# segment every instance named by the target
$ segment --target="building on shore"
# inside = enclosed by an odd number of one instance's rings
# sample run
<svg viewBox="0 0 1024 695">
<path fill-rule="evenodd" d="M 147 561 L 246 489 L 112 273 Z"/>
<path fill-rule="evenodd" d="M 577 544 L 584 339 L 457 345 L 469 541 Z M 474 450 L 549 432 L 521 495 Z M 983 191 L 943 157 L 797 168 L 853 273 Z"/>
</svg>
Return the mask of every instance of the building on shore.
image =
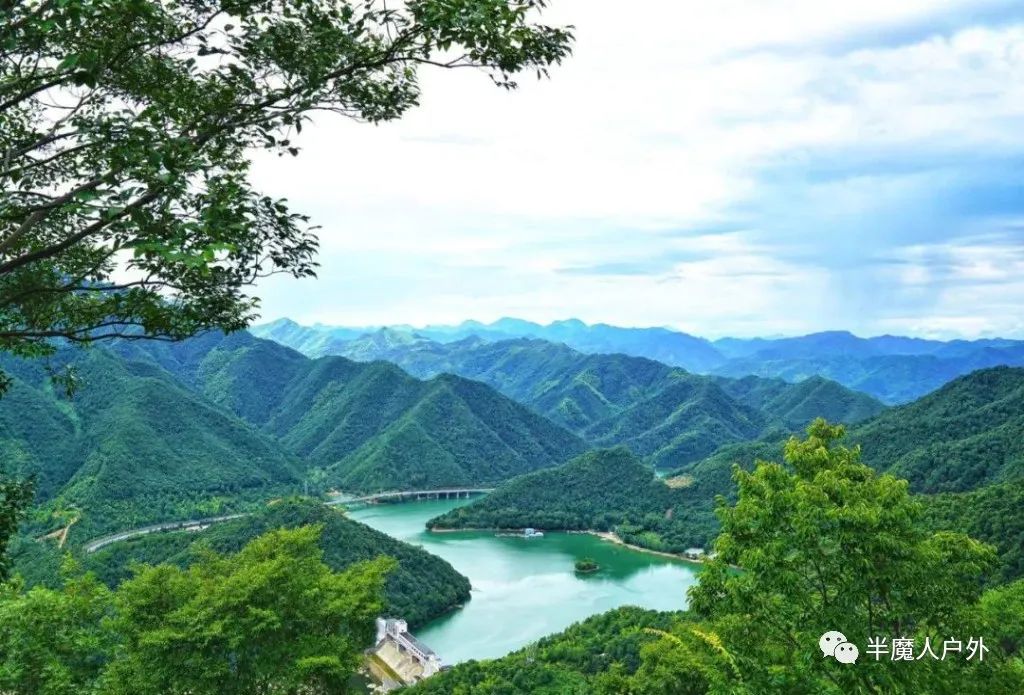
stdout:
<svg viewBox="0 0 1024 695">
<path fill-rule="evenodd" d="M 378 659 L 405 685 L 410 685 L 429 677 L 440 671 L 443 667 L 440 657 L 431 649 L 415 638 L 409 631 L 406 620 L 380 617 L 376 621 L 376 640 L 374 648 L 370 650 L 370 659 Z"/>
</svg>

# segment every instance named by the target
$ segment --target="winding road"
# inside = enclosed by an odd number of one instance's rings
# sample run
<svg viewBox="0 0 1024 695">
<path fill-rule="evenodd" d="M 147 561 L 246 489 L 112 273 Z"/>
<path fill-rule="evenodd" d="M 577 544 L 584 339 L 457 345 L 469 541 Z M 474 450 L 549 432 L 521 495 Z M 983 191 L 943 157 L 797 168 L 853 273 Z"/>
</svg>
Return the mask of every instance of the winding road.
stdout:
<svg viewBox="0 0 1024 695">
<path fill-rule="evenodd" d="M 137 537 L 164 531 L 202 529 L 213 524 L 229 521 L 249 516 L 250 512 L 197 519 L 163 522 L 121 531 L 91 540 L 82 545 L 86 553 L 92 553 L 111 544 Z M 468 497 L 491 492 L 495 488 L 444 488 L 435 490 L 390 491 L 355 497 L 340 497 L 323 504 L 330 506 L 354 504 L 370 504 L 386 501 L 431 499 Z"/>
</svg>

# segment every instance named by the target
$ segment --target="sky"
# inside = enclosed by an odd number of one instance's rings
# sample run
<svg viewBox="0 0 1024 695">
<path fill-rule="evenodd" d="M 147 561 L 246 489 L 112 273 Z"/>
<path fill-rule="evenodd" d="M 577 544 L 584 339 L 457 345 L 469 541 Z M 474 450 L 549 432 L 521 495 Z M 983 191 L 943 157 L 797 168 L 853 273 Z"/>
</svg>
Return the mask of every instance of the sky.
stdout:
<svg viewBox="0 0 1024 695">
<path fill-rule="evenodd" d="M 318 279 L 270 278 L 257 287 L 264 322 L 282 317 L 336 325 L 435 324 L 513 316 L 543 322 L 571 317 L 626 326 L 667 326 L 706 337 L 789 335 L 844 328 L 860 335 L 897 334 L 936 337 L 1024 337 L 1024 3 L 992 0 L 755 0 L 611 2 L 607 0 L 553 0 L 543 22 L 575 25 L 575 54 L 545 81 L 523 76 L 520 89 L 506 93 L 476 71 L 422 71 L 423 103 L 400 121 L 374 126 L 324 114 L 303 130 L 298 158 L 256 154 L 252 179 L 268 194 L 284 197 L 321 227 Z"/>
</svg>

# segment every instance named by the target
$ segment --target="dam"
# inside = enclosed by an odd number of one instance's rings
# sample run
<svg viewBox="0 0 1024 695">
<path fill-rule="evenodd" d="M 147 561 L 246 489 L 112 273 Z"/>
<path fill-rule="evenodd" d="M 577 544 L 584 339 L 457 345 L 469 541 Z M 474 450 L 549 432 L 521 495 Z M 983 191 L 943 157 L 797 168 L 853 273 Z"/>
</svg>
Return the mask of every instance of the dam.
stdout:
<svg viewBox="0 0 1024 695">
<path fill-rule="evenodd" d="M 376 621 L 376 636 L 375 645 L 369 652 L 371 670 L 386 690 L 416 683 L 440 671 L 443 667 L 440 657 L 432 650 L 414 637 L 409 631 L 406 620 L 380 617 Z"/>
</svg>

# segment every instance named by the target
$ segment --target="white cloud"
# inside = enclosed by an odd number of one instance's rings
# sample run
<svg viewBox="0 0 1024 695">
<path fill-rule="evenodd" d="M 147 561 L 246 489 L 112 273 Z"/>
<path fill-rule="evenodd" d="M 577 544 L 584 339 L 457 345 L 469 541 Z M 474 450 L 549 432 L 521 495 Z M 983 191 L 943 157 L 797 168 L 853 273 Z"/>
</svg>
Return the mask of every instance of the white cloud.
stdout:
<svg viewBox="0 0 1024 695">
<path fill-rule="evenodd" d="M 577 53 L 545 83 L 525 78 L 520 91 L 506 94 L 475 73 L 423 73 L 424 105 L 399 122 L 373 127 L 325 117 L 304 131 L 299 159 L 257 157 L 255 180 L 270 193 L 285 196 L 323 226 L 320 282 L 269 281 L 261 287 L 265 316 L 352 323 L 433 322 L 515 315 L 542 320 L 571 316 L 631 325 L 666 324 L 709 335 L 793 332 L 846 327 L 862 332 L 944 330 L 1020 332 L 1005 301 L 1024 302 L 1024 289 L 1007 282 L 1001 300 L 981 288 L 1000 267 L 1000 246 L 981 241 L 950 285 L 979 303 L 966 313 L 984 321 L 957 322 L 947 306 L 923 301 L 913 290 L 930 270 L 906 265 L 882 269 L 869 265 L 872 257 L 904 254 L 915 245 L 944 244 L 1006 211 L 996 196 L 979 195 L 993 172 L 1024 152 L 1024 11 L 1015 21 L 1006 2 L 858 2 L 764 1 L 615 3 L 557 0 L 546 21 L 576 24 Z"/>
</svg>

